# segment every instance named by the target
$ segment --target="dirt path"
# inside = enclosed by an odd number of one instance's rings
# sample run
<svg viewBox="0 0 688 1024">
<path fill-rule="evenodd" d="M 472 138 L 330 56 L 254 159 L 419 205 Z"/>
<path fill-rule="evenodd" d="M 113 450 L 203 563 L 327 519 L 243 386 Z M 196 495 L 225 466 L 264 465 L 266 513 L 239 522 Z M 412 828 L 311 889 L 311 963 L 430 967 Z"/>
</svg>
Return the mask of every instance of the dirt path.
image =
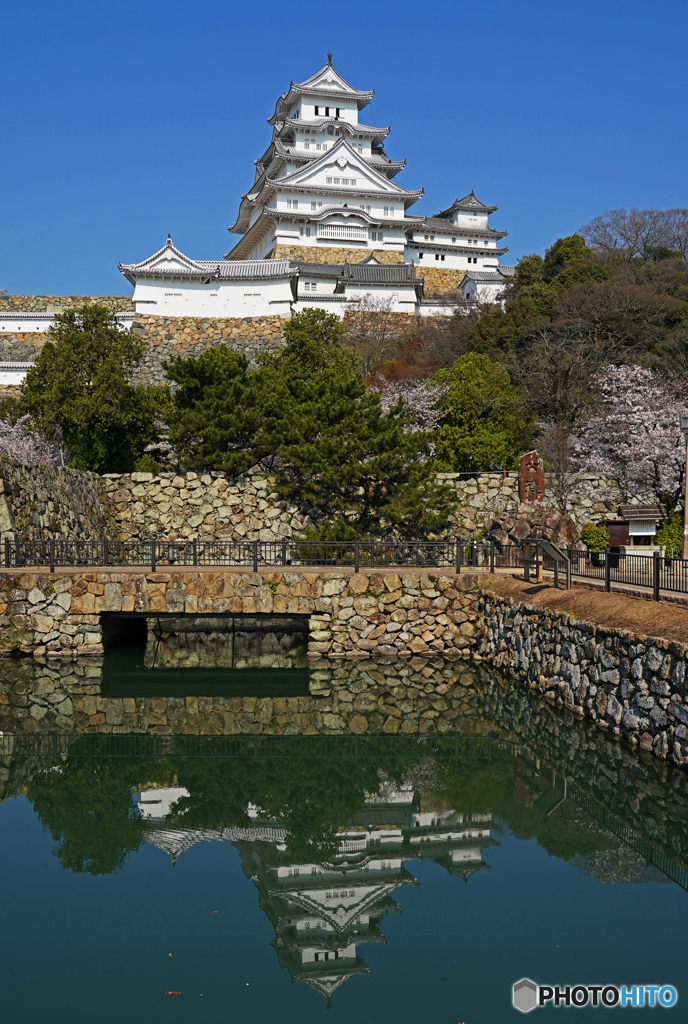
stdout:
<svg viewBox="0 0 688 1024">
<path fill-rule="evenodd" d="M 620 629 L 688 644 L 688 609 L 684 606 L 663 602 L 656 603 L 623 595 L 617 592 L 606 593 L 575 586 L 569 592 L 564 589 L 555 590 L 551 583 L 534 584 L 506 575 L 482 575 L 481 580 L 482 587 L 500 595 L 522 600 L 531 604 L 564 611 L 582 620 L 586 620 L 605 627 Z"/>
</svg>

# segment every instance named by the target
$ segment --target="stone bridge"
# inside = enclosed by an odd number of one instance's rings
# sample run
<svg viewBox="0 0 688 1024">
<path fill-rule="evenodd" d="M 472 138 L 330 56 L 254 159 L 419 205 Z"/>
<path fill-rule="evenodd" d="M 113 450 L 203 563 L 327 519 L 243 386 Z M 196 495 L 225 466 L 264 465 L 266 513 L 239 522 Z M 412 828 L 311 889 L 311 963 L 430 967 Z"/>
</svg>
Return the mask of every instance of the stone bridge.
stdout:
<svg viewBox="0 0 688 1024">
<path fill-rule="evenodd" d="M 113 636 L 133 619 L 190 616 L 269 616 L 302 617 L 308 621 L 310 657 L 357 657 L 375 655 L 409 656 L 430 653 L 454 656 L 468 653 L 475 631 L 471 607 L 477 595 L 464 592 L 475 587 L 475 575 L 436 572 L 374 570 L 367 574 L 343 570 L 332 572 L 318 570 L 243 572 L 239 569 L 150 572 L 123 569 L 88 572 L 63 569 L 52 574 L 38 570 L 0 574 L 0 651 L 8 654 L 14 651 L 48 657 L 100 655 Z"/>
</svg>

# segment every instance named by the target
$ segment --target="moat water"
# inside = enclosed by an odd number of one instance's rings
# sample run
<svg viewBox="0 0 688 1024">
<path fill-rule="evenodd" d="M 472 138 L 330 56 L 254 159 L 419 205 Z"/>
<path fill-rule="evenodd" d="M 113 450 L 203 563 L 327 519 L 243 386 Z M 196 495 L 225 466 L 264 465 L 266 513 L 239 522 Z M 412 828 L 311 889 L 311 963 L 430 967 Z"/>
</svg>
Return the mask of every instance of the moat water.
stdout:
<svg viewBox="0 0 688 1024">
<path fill-rule="evenodd" d="M 337 1022 L 416 1021 L 486 1024 L 519 1018 L 510 1001 L 513 983 L 525 976 L 542 985 L 675 985 L 680 996 L 668 1019 L 685 1020 L 688 991 L 685 936 L 688 907 L 688 776 L 623 744 L 482 668 L 433 659 L 309 665 L 299 633 L 221 635 L 208 630 L 192 635 L 150 634 L 142 645 L 111 651 L 97 664 L 0 661 L 0 878 L 2 882 L 2 1020 L 12 1024 L 170 1021 Z M 537 1010 L 536 1020 L 593 1021 L 603 1009 L 548 1006 Z"/>
</svg>

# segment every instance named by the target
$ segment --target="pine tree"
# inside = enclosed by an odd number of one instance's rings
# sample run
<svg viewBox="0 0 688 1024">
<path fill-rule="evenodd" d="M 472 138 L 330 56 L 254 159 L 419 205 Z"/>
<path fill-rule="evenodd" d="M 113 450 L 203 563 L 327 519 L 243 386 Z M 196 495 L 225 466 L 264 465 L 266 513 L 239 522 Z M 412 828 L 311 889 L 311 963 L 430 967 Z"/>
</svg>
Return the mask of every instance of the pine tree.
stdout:
<svg viewBox="0 0 688 1024">
<path fill-rule="evenodd" d="M 191 360 L 172 360 L 166 367 L 169 376 L 183 386 L 175 394 L 170 436 L 193 469 L 221 469 L 233 475 L 258 463 L 276 474 L 283 497 L 316 506 L 327 518 L 339 517 L 335 530 L 338 539 L 396 526 L 408 536 L 425 534 L 442 524 L 455 503 L 453 490 L 435 483 L 429 433 L 410 430 L 411 418 L 402 401 L 385 414 L 377 392 L 368 392 L 357 355 L 341 345 L 343 328 L 338 318 L 319 309 L 310 309 L 292 318 L 285 327 L 286 347 L 276 354 L 261 357 L 259 369 L 251 371 L 242 357 L 221 349 Z"/>
</svg>

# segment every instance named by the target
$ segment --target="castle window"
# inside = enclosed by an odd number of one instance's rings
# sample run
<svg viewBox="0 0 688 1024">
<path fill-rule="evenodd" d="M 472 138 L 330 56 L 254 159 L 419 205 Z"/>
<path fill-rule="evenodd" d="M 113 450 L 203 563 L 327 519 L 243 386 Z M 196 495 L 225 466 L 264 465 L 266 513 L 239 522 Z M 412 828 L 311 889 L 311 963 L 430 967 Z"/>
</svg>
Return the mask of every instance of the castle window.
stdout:
<svg viewBox="0 0 688 1024">
<path fill-rule="evenodd" d="M 304 287 L 306 292 L 313 292 L 317 291 L 317 282 L 305 282 Z"/>
<path fill-rule="evenodd" d="M 319 106 L 316 105 L 314 108 L 314 113 L 316 117 L 319 116 Z"/>
<path fill-rule="evenodd" d="M 321 150 L 321 148 L 322 148 L 320 143 L 317 143 L 316 146 L 316 150 Z"/>
<path fill-rule="evenodd" d="M 445 260 L 445 256 L 443 253 L 441 256 L 441 261 L 444 261 Z"/>
<path fill-rule="evenodd" d="M 435 260 L 438 261 L 440 257 L 439 254 L 435 254 Z"/>
<path fill-rule="evenodd" d="M 424 253 L 422 252 L 418 252 L 418 257 L 421 261 L 423 259 L 424 255 Z"/>
<path fill-rule="evenodd" d="M 309 150 L 310 148 L 310 143 L 309 141 L 305 141 L 304 144 L 304 149 Z"/>
<path fill-rule="evenodd" d="M 336 117 L 339 118 L 340 116 L 341 108 L 336 108 Z"/>
<path fill-rule="evenodd" d="M 456 237 L 452 237 L 451 242 L 452 240 L 452 244 L 456 243 Z"/>
<path fill-rule="evenodd" d="M 306 236 L 309 237 L 311 236 L 311 229 L 310 227 L 306 227 L 305 232 Z"/>
<path fill-rule="evenodd" d="M 325 108 L 325 116 L 328 117 L 330 116 L 330 109 L 327 105 Z"/>
<path fill-rule="evenodd" d="M 311 201 L 311 210 L 314 211 L 317 209 L 317 204 L 315 201 Z"/>
</svg>

